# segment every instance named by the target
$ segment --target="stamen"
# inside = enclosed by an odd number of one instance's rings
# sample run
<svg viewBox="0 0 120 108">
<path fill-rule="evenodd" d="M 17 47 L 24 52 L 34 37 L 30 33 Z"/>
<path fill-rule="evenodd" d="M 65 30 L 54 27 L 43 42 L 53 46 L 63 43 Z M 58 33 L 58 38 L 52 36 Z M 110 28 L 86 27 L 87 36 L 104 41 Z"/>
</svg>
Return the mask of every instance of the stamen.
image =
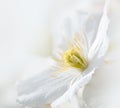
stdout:
<svg viewBox="0 0 120 108">
<path fill-rule="evenodd" d="M 87 47 L 86 42 L 84 38 L 84 35 L 82 34 L 75 34 L 75 36 L 73 40 L 72 45 L 69 41 L 68 48 L 68 49 L 61 54 L 61 59 L 57 60 L 57 63 L 61 66 L 61 70 L 65 70 L 71 67 L 77 68 L 81 70 L 82 71 L 83 71 L 87 68 L 89 64 L 87 54 Z"/>
<path fill-rule="evenodd" d="M 66 65 L 81 69 L 83 72 L 88 66 L 88 62 L 82 54 L 78 48 L 72 48 L 70 49 L 69 49 L 65 52 L 63 56 L 63 60 L 65 64 Z"/>
</svg>

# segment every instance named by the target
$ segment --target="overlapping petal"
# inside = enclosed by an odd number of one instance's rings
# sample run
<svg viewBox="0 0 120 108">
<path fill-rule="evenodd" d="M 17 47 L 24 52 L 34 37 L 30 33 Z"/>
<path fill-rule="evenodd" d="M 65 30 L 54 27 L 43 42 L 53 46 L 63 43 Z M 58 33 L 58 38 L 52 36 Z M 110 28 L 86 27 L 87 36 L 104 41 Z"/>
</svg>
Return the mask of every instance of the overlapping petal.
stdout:
<svg viewBox="0 0 120 108">
<path fill-rule="evenodd" d="M 26 106 L 35 107 L 35 108 L 39 106 L 40 108 L 47 104 L 49 104 L 66 92 L 66 91 L 69 87 L 70 83 L 72 79 L 80 74 L 77 70 L 69 70 L 65 72 L 59 73 L 56 72 L 56 69 L 52 69 L 50 66 L 48 69 L 46 69 L 35 76 L 26 80 L 20 81 L 22 82 L 18 83 L 18 87 L 17 85 L 19 97 L 17 100 L 20 104 L 22 104 Z"/>
<path fill-rule="evenodd" d="M 82 88 L 91 80 L 92 76 L 94 73 L 94 69 L 90 71 L 89 69 L 90 72 L 82 77 L 82 78 L 79 79 L 72 85 L 71 86 L 64 95 L 63 95 L 52 103 L 52 108 L 58 108 L 59 106 L 67 101 L 70 101 L 74 95 L 75 94 Z"/>
</svg>

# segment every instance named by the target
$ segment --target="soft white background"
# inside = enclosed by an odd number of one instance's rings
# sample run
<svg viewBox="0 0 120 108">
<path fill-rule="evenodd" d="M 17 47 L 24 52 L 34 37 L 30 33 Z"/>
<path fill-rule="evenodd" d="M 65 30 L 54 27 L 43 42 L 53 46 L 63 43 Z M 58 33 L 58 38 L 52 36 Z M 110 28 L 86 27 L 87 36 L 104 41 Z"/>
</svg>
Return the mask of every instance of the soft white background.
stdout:
<svg viewBox="0 0 120 108">
<path fill-rule="evenodd" d="M 90 5 L 91 7 L 96 10 L 103 5 L 102 0 L 0 0 L 0 108 L 18 108 L 21 106 L 16 103 L 16 90 L 15 85 L 16 81 L 21 79 L 27 76 L 30 76 L 38 71 L 37 69 L 41 64 L 39 61 L 40 57 L 46 57 L 51 53 L 52 45 L 51 27 L 53 22 L 65 11 L 73 10 L 71 9 L 76 8 L 83 8 L 90 9 Z M 119 49 L 120 32 L 119 28 L 120 28 L 120 0 L 111 0 L 110 11 L 110 16 L 111 22 L 109 32 L 110 37 L 111 35 L 111 46 L 109 50 L 109 54 L 107 56 L 107 60 L 105 64 L 101 68 L 98 73 L 96 73 L 93 79 L 85 90 L 85 97 L 89 105 L 93 108 L 116 108 L 120 107 L 120 102 L 119 104 L 120 96 L 120 65 L 119 67 L 120 61 L 120 47 Z M 91 5 L 94 1 L 94 6 Z"/>
</svg>

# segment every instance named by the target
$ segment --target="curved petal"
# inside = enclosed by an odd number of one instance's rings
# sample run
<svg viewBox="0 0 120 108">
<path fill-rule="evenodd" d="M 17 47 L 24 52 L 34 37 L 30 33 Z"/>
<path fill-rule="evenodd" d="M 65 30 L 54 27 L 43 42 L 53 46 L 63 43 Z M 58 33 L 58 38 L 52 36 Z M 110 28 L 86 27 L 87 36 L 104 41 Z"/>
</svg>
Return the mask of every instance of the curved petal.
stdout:
<svg viewBox="0 0 120 108">
<path fill-rule="evenodd" d="M 110 0 L 106 0 L 106 4 L 105 5 L 103 14 L 100 21 L 98 29 L 96 38 L 93 43 L 89 51 L 89 52 L 88 56 L 90 60 L 97 58 L 103 57 L 105 54 L 105 53 L 107 50 L 109 42 L 108 40 L 107 33 L 109 22 L 108 15 L 107 17 L 107 12 L 109 1 Z"/>
<path fill-rule="evenodd" d="M 55 108 L 60 107 L 58 106 L 66 102 L 67 101 L 71 100 L 74 94 L 78 91 L 79 91 L 79 89 L 83 87 L 91 80 L 92 76 L 94 73 L 94 68 L 92 71 L 85 75 L 80 79 L 75 82 L 68 90 L 66 93 L 59 98 L 53 102 L 51 106 L 53 107 L 51 108 Z"/>
<path fill-rule="evenodd" d="M 96 35 L 99 22 L 101 15 L 99 14 L 93 13 L 95 14 L 89 14 L 86 12 L 80 11 L 76 11 L 70 15 L 65 17 L 64 19 L 60 21 L 61 23 L 57 26 L 59 27 L 55 27 L 53 33 L 54 31 L 53 37 L 54 35 L 55 46 L 64 46 L 64 47 L 66 46 L 65 43 L 66 40 L 71 40 L 69 41 L 73 40 L 75 33 L 77 33 L 81 31 L 83 31 L 85 34 L 87 38 L 88 44 L 89 48 L 90 47 Z"/>
<path fill-rule="evenodd" d="M 62 72 L 58 74 L 55 73 L 56 70 L 54 69 L 49 68 L 45 70 L 41 72 L 39 72 L 41 73 L 29 79 L 22 81 L 19 83 L 18 84 L 18 92 L 19 96 L 17 100 L 20 104 L 22 104 L 26 106 L 34 107 L 38 107 L 39 106 L 40 108 L 47 104 L 49 104 L 53 101 L 59 97 L 64 94 L 64 93 L 68 88 L 71 81 L 77 74 L 78 76 L 78 71 L 74 72 L 76 71 L 70 70 L 66 72 Z"/>
<path fill-rule="evenodd" d="M 75 34 L 78 33 L 83 32 L 84 36 L 85 39 L 87 44 L 85 45 L 84 46 L 84 47 L 88 47 L 88 49 L 90 48 L 92 44 L 94 39 L 96 36 L 97 31 L 99 22 L 101 15 L 99 14 L 93 13 L 95 14 L 88 14 L 87 12 L 79 11 L 75 11 L 74 13 L 68 16 L 67 16 L 60 21 L 58 27 L 54 28 L 54 36 L 53 34 L 54 38 L 54 42 L 53 55 L 57 57 L 57 58 L 61 58 L 59 57 L 59 53 L 60 53 L 64 51 L 68 48 L 68 45 L 70 42 L 71 44 L 74 39 Z M 80 37 L 81 39 L 81 36 Z"/>
</svg>

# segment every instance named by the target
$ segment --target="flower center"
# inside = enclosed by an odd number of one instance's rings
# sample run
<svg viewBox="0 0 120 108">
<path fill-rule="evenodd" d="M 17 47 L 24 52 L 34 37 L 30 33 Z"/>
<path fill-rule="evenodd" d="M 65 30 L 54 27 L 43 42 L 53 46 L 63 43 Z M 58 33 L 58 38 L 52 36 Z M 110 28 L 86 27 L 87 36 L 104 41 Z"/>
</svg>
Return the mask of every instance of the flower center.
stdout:
<svg viewBox="0 0 120 108">
<path fill-rule="evenodd" d="M 88 61 L 82 54 L 81 50 L 78 48 L 72 48 L 68 49 L 68 50 L 64 52 L 63 57 L 64 62 L 66 65 L 81 69 L 83 72 L 88 66 Z"/>
<path fill-rule="evenodd" d="M 57 61 L 58 65 L 62 68 L 61 69 L 60 71 L 64 71 L 69 68 L 72 67 L 80 69 L 82 72 L 88 68 L 89 64 L 88 56 L 87 43 L 84 35 L 81 31 L 80 33 L 75 33 L 73 40 L 71 41 L 68 40 L 67 43 L 67 49 L 64 49 L 62 52 L 62 49 L 60 53 L 59 51 L 60 57 L 61 58 L 54 57 L 55 61 Z"/>
</svg>

